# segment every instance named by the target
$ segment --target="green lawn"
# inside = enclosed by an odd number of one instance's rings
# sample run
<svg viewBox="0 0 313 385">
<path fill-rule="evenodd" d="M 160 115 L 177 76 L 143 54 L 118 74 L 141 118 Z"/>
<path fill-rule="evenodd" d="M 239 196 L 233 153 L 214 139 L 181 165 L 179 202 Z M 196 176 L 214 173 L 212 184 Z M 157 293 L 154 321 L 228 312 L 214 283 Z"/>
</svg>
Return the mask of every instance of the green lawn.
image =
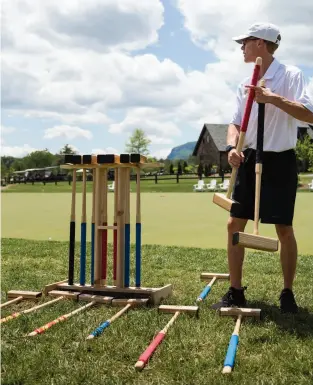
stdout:
<svg viewBox="0 0 313 385">
<path fill-rule="evenodd" d="M 313 322 L 312 279 L 313 269 L 312 256 L 299 255 L 295 292 L 300 309 L 298 316 L 281 315 L 278 308 L 278 298 L 282 285 L 279 258 L 274 254 L 250 253 L 244 264 L 244 284 L 249 287 L 246 293 L 249 307 L 262 309 L 261 321 L 246 319 L 242 323 L 235 367 L 232 374 L 225 376 L 221 372 L 230 337 L 235 324 L 232 318 L 222 318 L 208 306 L 220 298 L 229 285 L 226 281 L 217 282 L 206 300 L 200 307 L 199 318 L 183 315 L 178 318 L 146 368 L 140 374 L 134 370 L 135 363 L 157 332 L 163 328 L 170 318 L 169 314 L 158 314 L 156 308 L 132 310 L 117 320 L 96 340 L 86 341 L 87 335 L 102 322 L 117 312 L 116 308 L 103 305 L 89 310 L 49 329 L 42 335 L 30 338 L 25 335 L 38 327 L 82 305 L 67 300 L 1 325 L 1 370 L 2 384 L 45 385 L 99 385 L 194 385 L 219 384 L 250 385 L 312 385 L 313 371 Z M 227 272 L 226 254 L 224 250 L 145 245 L 143 249 L 143 285 L 150 286 L 173 285 L 173 295 L 163 303 L 169 304 L 193 305 L 205 284 L 199 280 L 201 272 Z M 5 300 L 5 292 L 11 289 L 40 290 L 44 285 L 66 278 L 68 242 L 56 242 L 2 239 L 2 300 Z M 2 317 L 31 306 L 26 302 L 2 310 Z M 186 216 L 185 224 L 190 231 L 195 222 L 193 218 Z M 193 208 L 194 216 L 198 217 L 205 201 Z M 43 219 L 37 229 L 48 227 Z M 28 217 L 30 228 L 34 225 L 33 217 Z M 179 216 L 176 220 L 177 225 L 183 220 Z M 160 243 L 160 238 L 156 232 L 155 240 Z M 50 204 L 56 210 L 57 202 Z M 168 232 L 173 235 L 165 222 Z M 48 301 L 43 297 L 39 302 Z"/>
<path fill-rule="evenodd" d="M 212 203 L 213 193 L 162 193 L 148 194 L 142 194 L 142 218 L 143 244 L 170 245 L 207 248 L 226 248 L 226 225 L 228 213 Z M 2 238 L 20 238 L 44 240 L 68 240 L 69 234 L 69 227 L 71 194 L 67 193 L 56 194 L 52 193 L 15 193 L 2 194 Z M 297 197 L 294 225 L 300 254 L 313 254 L 312 229 L 312 216 L 313 194 L 309 193 L 299 193 Z M 77 239 L 79 239 L 81 212 L 81 194 L 78 194 L 76 211 Z M 131 218 L 132 223 L 131 230 L 134 236 L 135 224 L 135 193 L 131 193 Z M 261 235 L 270 236 L 275 236 L 274 225 L 261 225 L 260 230 Z M 113 194 L 109 194 L 108 203 L 109 219 L 113 222 Z M 88 194 L 87 202 L 88 218 L 89 223 L 91 216 L 91 194 Z M 252 221 L 247 227 L 247 232 L 252 232 Z M 90 230 L 88 236 L 90 240 Z"/>
</svg>

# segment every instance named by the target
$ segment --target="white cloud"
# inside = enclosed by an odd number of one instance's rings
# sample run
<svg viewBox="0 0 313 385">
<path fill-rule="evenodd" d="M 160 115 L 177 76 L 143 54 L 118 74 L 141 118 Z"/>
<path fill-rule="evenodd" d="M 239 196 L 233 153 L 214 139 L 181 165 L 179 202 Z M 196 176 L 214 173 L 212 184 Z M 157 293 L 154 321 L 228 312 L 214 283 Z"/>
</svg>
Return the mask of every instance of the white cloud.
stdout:
<svg viewBox="0 0 313 385">
<path fill-rule="evenodd" d="M 55 139 L 53 138 L 63 137 L 70 140 L 81 137 L 83 138 L 90 139 L 92 138 L 92 133 L 89 131 L 76 126 L 61 125 L 59 126 L 55 126 L 51 128 L 49 128 L 45 130 L 44 139 Z"/>
<path fill-rule="evenodd" d="M 24 146 L 2 146 L 1 149 L 1 155 L 4 156 L 10 156 L 20 158 L 25 156 L 34 151 L 38 151 L 38 149 L 34 148 L 27 144 L 22 145 Z"/>
<path fill-rule="evenodd" d="M 148 138 L 151 142 L 151 144 L 169 144 L 173 143 L 173 140 L 170 138 L 161 137 L 156 135 L 147 135 Z"/>
<path fill-rule="evenodd" d="M 167 157 L 170 153 L 172 149 L 170 148 L 163 148 L 165 149 L 161 149 L 156 151 L 151 154 L 151 156 L 156 158 L 157 159 L 166 159 Z"/>
<path fill-rule="evenodd" d="M 280 27 L 282 38 L 282 43 L 277 52 L 277 57 L 292 64 L 312 66 L 313 49 L 312 40 L 313 33 L 311 17 L 313 10 L 313 2 L 310 0 L 304 0 L 300 2 L 295 2 L 291 0 L 285 1 L 283 7 L 280 0 L 258 0 L 251 2 L 244 0 L 212 0 L 209 2 L 206 0 L 176 0 L 177 7 L 184 16 L 184 23 L 192 38 L 195 43 L 207 49 L 212 49 L 218 58 L 228 63 L 230 68 L 234 58 L 233 52 L 241 57 L 238 51 L 240 48 L 230 39 L 246 31 L 251 24 L 258 21 L 271 22 L 278 25 Z M 239 61 L 235 61 L 236 68 Z"/>
<path fill-rule="evenodd" d="M 108 147 L 104 149 L 92 149 L 91 152 L 93 154 L 119 154 L 119 151 L 117 149 L 110 147 Z"/>
<path fill-rule="evenodd" d="M 14 127 L 7 126 L 1 125 L 1 135 L 4 135 L 12 133 L 16 131 L 16 128 Z"/>
</svg>

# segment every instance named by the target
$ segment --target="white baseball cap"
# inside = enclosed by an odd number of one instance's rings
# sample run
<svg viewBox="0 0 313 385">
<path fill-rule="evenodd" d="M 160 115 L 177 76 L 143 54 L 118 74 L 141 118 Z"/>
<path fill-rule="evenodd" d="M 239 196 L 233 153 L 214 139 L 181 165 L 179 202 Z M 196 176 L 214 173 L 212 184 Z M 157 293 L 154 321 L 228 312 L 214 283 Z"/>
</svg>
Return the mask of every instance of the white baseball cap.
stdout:
<svg viewBox="0 0 313 385">
<path fill-rule="evenodd" d="M 280 35 L 280 32 L 277 26 L 273 24 L 269 23 L 256 23 L 251 26 L 250 27 L 247 32 L 239 36 L 231 38 L 235 41 L 240 44 L 242 44 L 242 41 L 250 37 L 254 37 L 262 39 L 268 41 L 272 42 L 278 45 L 280 44 L 280 40 L 278 40 L 278 36 Z"/>
</svg>

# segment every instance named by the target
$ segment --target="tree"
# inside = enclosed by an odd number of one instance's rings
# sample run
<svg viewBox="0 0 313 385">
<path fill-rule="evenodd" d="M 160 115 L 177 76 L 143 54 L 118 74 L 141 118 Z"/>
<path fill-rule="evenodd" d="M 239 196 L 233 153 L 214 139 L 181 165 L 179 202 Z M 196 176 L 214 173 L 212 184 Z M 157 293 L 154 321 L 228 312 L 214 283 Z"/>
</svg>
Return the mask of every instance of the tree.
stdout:
<svg viewBox="0 0 313 385">
<path fill-rule="evenodd" d="M 171 162 L 170 166 L 170 170 L 169 171 L 171 175 L 174 174 L 174 166 Z"/>
<path fill-rule="evenodd" d="M 178 165 L 177 174 L 181 175 L 182 173 L 182 167 L 180 162 L 178 162 Z"/>
<path fill-rule="evenodd" d="M 46 149 L 42 151 L 34 151 L 29 154 L 25 157 L 23 159 L 26 168 L 41 168 L 48 167 L 52 165 L 55 158 L 53 154 L 48 151 L 48 149 Z"/>
<path fill-rule="evenodd" d="M 183 164 L 183 173 L 186 173 L 187 171 L 187 169 L 188 165 L 186 161 L 184 161 Z"/>
<path fill-rule="evenodd" d="M 312 171 L 313 167 L 313 144 L 308 134 L 304 136 L 303 140 L 297 140 L 296 153 L 298 161 L 300 161 L 302 167 L 301 167 L 303 171 Z"/>
<path fill-rule="evenodd" d="M 209 167 L 206 163 L 205 165 L 204 170 L 204 174 L 207 178 L 208 177 L 210 172 Z"/>
<path fill-rule="evenodd" d="M 203 170 L 203 166 L 201 162 L 198 167 L 197 173 L 200 180 L 201 178 L 202 180 Z"/>
<path fill-rule="evenodd" d="M 60 150 L 59 154 L 64 155 L 76 154 L 76 152 L 69 144 L 65 144 L 65 146 Z"/>
<path fill-rule="evenodd" d="M 148 155 L 149 151 L 148 147 L 151 142 L 146 136 L 143 130 L 139 129 L 135 129 L 135 130 L 129 139 L 129 140 L 126 144 L 125 152 L 130 153 L 138 153 L 144 155 Z"/>
</svg>

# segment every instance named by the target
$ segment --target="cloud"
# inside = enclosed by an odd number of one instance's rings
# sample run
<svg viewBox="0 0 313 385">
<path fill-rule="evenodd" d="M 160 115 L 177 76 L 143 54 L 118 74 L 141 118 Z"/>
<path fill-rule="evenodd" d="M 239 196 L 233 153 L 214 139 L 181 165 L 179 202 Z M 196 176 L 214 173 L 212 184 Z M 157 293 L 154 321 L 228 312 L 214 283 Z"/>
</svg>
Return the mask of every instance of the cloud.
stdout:
<svg viewBox="0 0 313 385">
<path fill-rule="evenodd" d="M 1 148 L 1 152 L 2 156 L 10 156 L 20 158 L 25 156 L 34 151 L 38 151 L 38 149 L 34 148 L 27 144 L 22 145 L 24 146 L 2 146 Z"/>
<path fill-rule="evenodd" d="M 93 154 L 119 154 L 119 151 L 116 149 L 112 147 L 108 147 L 104 149 L 92 149 L 91 152 Z"/>
<path fill-rule="evenodd" d="M 163 18 L 164 8 L 162 2 L 158 0 L 139 2 L 135 0 L 90 0 L 86 1 L 72 0 L 65 0 L 58 2 L 51 0 L 19 0 L 18 3 L 7 0 L 3 2 L 4 16 L 3 20 L 4 32 L 4 48 L 14 47 L 27 52 L 34 52 L 38 53 L 40 48 L 50 52 L 55 48 L 66 48 L 81 47 L 91 50 L 107 51 L 113 49 L 134 50 L 143 49 L 158 40 L 157 32 L 163 24 Z M 23 43 L 18 39 L 23 31 Z M 11 23 L 14 18 L 15 23 Z"/>
<path fill-rule="evenodd" d="M 14 127 L 7 126 L 1 125 L 1 135 L 11 134 L 12 133 L 16 131 L 16 128 Z"/>
<path fill-rule="evenodd" d="M 310 16 L 313 11 L 313 4 L 311 0 L 304 0 L 300 2 L 295 2 L 291 0 L 285 0 L 283 8 L 280 0 L 258 0 L 251 2 L 243 0 L 231 1 L 233 0 L 212 0 L 209 2 L 206 0 L 176 0 L 176 6 L 183 15 L 185 28 L 189 31 L 192 39 L 194 43 L 206 49 L 213 50 L 218 59 L 223 60 L 230 64 L 234 58 L 232 54 L 236 51 L 237 56 L 240 48 L 235 45 L 231 38 L 244 32 L 253 23 L 259 21 L 270 22 L 276 24 L 280 27 L 282 38 L 282 43 L 277 52 L 277 56 L 283 61 L 291 64 L 304 65 L 312 67 L 313 48 L 312 41 L 312 24 Z"/>
<path fill-rule="evenodd" d="M 172 149 L 170 148 L 165 148 L 163 149 L 162 149 L 155 151 L 151 154 L 151 156 L 157 159 L 166 159 L 167 157 L 170 153 Z"/>
<path fill-rule="evenodd" d="M 90 131 L 82 129 L 81 128 L 76 126 L 61 125 L 59 126 L 55 126 L 51 128 L 46 129 L 44 135 L 44 139 L 52 139 L 60 137 L 63 137 L 70 140 L 75 139 L 80 137 L 88 139 L 91 139 L 93 135 Z"/>
</svg>

